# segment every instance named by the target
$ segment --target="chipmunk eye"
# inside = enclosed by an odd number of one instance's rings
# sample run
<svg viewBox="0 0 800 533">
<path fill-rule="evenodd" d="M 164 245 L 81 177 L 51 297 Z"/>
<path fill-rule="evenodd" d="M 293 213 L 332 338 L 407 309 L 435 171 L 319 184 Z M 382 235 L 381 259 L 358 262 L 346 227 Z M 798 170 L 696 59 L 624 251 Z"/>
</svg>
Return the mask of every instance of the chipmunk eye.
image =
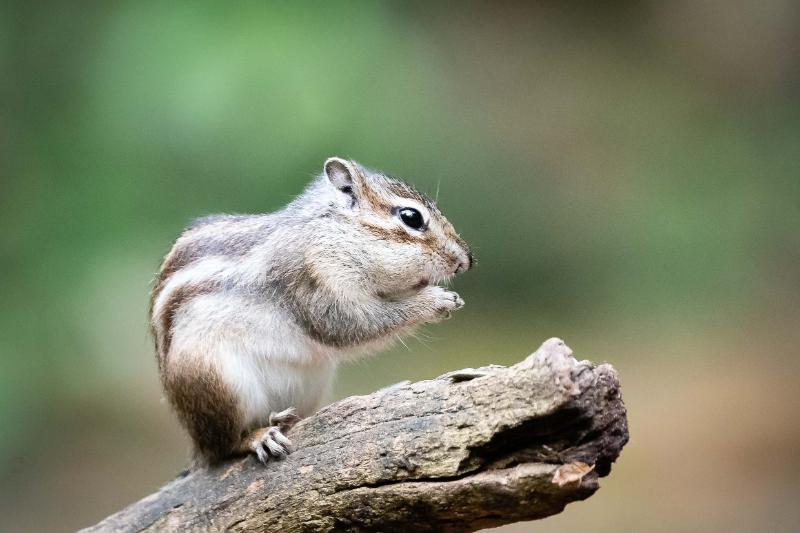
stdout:
<svg viewBox="0 0 800 533">
<path fill-rule="evenodd" d="M 398 212 L 400 218 L 404 224 L 413 229 L 418 230 L 423 229 L 424 225 L 424 220 L 421 213 L 417 210 L 413 208 L 405 207 L 407 208 L 401 208 Z"/>
</svg>

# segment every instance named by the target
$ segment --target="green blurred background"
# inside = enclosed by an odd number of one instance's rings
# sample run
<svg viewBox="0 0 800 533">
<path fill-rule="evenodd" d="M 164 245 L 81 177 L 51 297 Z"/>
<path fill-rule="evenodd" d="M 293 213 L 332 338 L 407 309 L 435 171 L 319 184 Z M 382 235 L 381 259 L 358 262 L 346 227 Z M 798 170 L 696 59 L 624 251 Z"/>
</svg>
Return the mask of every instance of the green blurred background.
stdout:
<svg viewBox="0 0 800 533">
<path fill-rule="evenodd" d="M 297 194 L 330 154 L 346 156 L 402 177 L 439 198 L 442 209 L 476 251 L 478 267 L 454 283 L 468 304 L 452 321 L 424 329 L 419 339 L 342 370 L 331 400 L 407 379 L 429 378 L 458 367 L 517 362 L 550 336 L 563 336 L 581 358 L 610 361 L 619 369 L 630 416 L 631 441 L 597 495 L 545 521 L 510 526 L 509 531 L 791 531 L 800 519 L 800 428 L 795 391 L 800 377 L 800 78 L 800 5 L 790 0 L 648 2 L 427 3 L 341 2 L 305 3 L 0 2 L 0 468 L 0 530 L 66 530 L 88 525 L 155 489 L 185 466 L 187 444 L 161 397 L 146 318 L 149 283 L 171 241 L 191 218 L 214 212 L 265 212 L 281 207 Z"/>
</svg>

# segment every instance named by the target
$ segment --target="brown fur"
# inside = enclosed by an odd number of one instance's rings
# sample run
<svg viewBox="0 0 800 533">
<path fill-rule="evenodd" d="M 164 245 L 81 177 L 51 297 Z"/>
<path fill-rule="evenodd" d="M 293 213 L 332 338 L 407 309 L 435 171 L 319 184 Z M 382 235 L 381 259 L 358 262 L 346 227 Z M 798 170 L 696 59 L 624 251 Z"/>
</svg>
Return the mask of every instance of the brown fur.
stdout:
<svg viewBox="0 0 800 533">
<path fill-rule="evenodd" d="M 242 448 L 243 434 L 248 429 L 243 426 L 243 418 L 234 395 L 223 383 L 214 369 L 208 367 L 200 368 L 195 364 L 170 365 L 162 375 L 164 389 L 181 422 L 189 434 L 194 444 L 196 458 L 199 462 L 212 464 L 232 455 L 246 452 Z"/>
<path fill-rule="evenodd" d="M 423 241 L 410 235 L 400 227 L 386 228 L 366 223 L 362 223 L 363 228 L 369 233 L 379 239 L 396 242 L 413 244 L 421 242 Z"/>
<path fill-rule="evenodd" d="M 169 298 L 164 305 L 159 317 L 162 334 L 162 339 L 161 346 L 158 347 L 160 366 L 164 364 L 164 360 L 169 351 L 172 339 L 175 315 L 184 304 L 196 296 L 213 292 L 216 288 L 216 284 L 211 282 L 203 282 L 205 283 L 190 284 L 184 285 L 177 288 L 169 295 Z"/>
<path fill-rule="evenodd" d="M 389 212 L 392 207 L 386 200 L 376 193 L 368 186 L 363 186 L 359 188 L 359 200 L 368 204 L 369 204 L 369 209 L 375 212 Z"/>
<path fill-rule="evenodd" d="M 401 198 L 410 198 L 416 200 L 429 209 L 433 210 L 435 208 L 434 204 L 427 196 L 399 180 L 395 178 L 391 178 L 386 181 L 385 186 L 388 191 Z"/>
<path fill-rule="evenodd" d="M 213 224 L 227 224 L 247 217 L 236 215 L 211 215 L 197 220 L 185 230 L 182 236 L 165 258 L 160 268 L 154 287 L 151 292 L 150 311 L 151 316 L 156 298 L 173 274 L 197 260 L 205 256 L 214 255 L 237 256 L 245 254 L 261 241 L 258 228 L 248 233 L 235 235 L 235 238 L 220 237 L 210 238 L 201 238 L 191 233 L 201 228 Z M 188 235 L 194 237 L 186 240 Z"/>
<path fill-rule="evenodd" d="M 159 271 L 154 288 L 151 292 L 150 305 L 150 313 L 152 314 L 154 304 L 157 297 L 165 285 L 170 276 L 188 264 L 194 258 L 183 249 L 175 247 L 167 256 L 164 260 Z"/>
</svg>

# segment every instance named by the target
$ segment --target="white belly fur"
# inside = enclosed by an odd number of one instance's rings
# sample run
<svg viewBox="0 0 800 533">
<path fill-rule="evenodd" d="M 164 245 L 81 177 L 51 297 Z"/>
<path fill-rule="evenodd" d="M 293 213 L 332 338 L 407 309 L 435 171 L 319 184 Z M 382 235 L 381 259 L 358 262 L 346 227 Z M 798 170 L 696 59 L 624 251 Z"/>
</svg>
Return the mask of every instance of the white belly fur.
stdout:
<svg viewBox="0 0 800 533">
<path fill-rule="evenodd" d="M 266 425 L 270 413 L 293 407 L 302 418 L 308 416 L 316 410 L 331 385 L 335 370 L 332 350 L 310 339 L 280 310 L 266 303 L 255 304 L 240 298 L 211 294 L 197 297 L 183 307 L 176 318 L 170 354 L 177 357 L 200 358 L 197 362 L 213 366 L 236 396 L 248 427 Z"/>
</svg>

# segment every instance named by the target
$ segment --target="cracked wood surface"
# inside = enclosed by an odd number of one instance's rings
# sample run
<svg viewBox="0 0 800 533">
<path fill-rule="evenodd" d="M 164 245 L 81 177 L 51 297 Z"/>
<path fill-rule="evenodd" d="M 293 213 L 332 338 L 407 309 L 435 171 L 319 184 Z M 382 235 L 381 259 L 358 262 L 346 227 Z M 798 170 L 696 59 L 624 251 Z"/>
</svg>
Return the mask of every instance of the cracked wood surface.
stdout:
<svg viewBox="0 0 800 533">
<path fill-rule="evenodd" d="M 365 396 L 352 396 L 326 407 L 300 423 L 289 433 L 296 450 L 285 460 L 264 466 L 251 457 L 233 460 L 214 468 L 194 470 L 176 479 L 149 496 L 84 531 L 345 531 L 467 531 L 549 516 L 561 512 L 566 504 L 592 496 L 628 439 L 626 414 L 615 370 L 610 365 L 576 361 L 560 339 L 550 339 L 526 359 L 509 368 L 497 366 L 451 372 L 433 380 L 401 383 Z"/>
</svg>

